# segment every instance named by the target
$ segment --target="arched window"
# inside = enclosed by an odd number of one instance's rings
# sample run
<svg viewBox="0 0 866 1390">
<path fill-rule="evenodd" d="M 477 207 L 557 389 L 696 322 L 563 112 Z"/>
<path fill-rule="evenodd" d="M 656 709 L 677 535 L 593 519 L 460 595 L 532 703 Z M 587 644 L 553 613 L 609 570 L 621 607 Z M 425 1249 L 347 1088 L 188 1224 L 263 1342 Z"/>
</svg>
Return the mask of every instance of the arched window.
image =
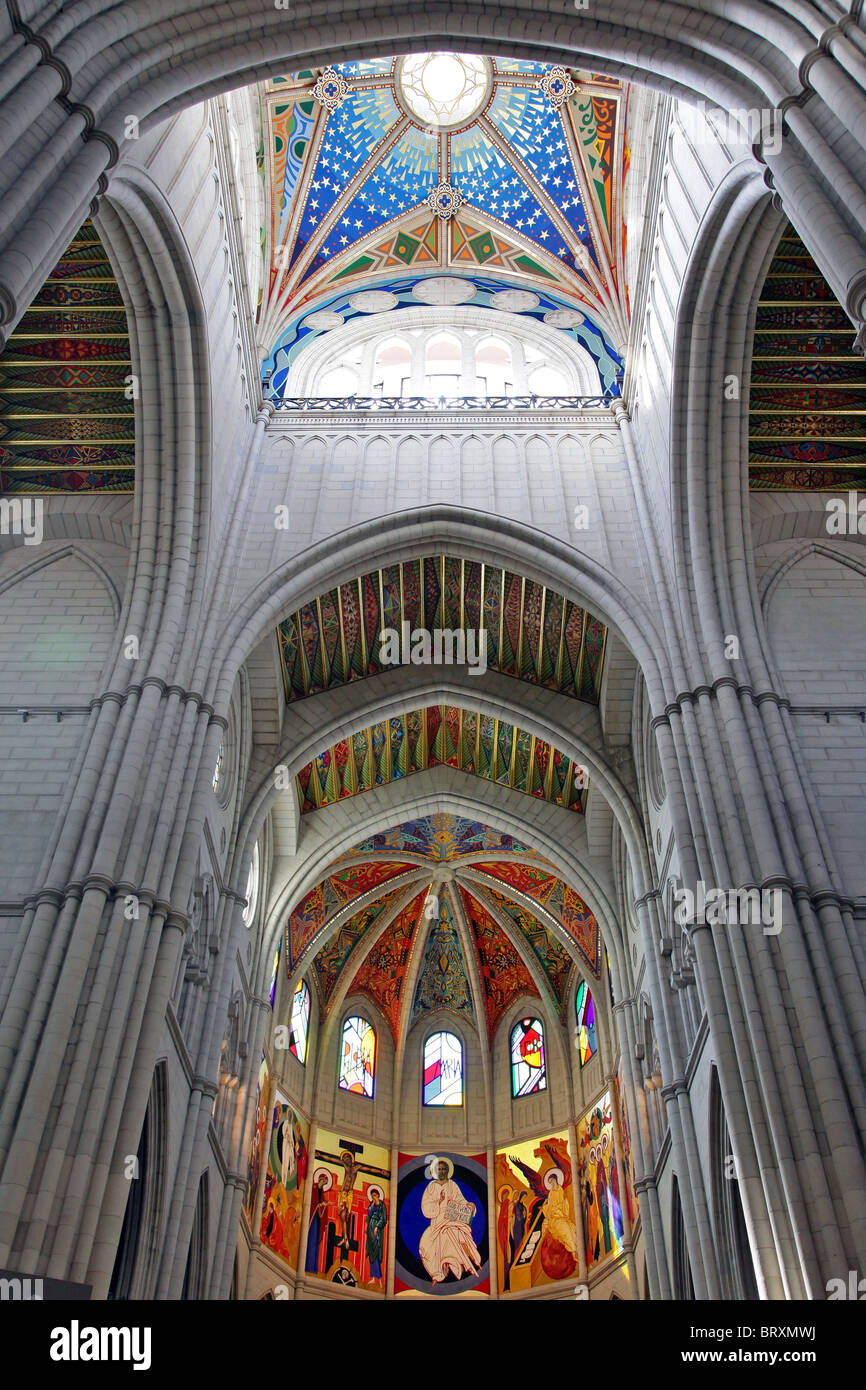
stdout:
<svg viewBox="0 0 866 1390">
<path fill-rule="evenodd" d="M 318 380 L 316 394 L 320 396 L 343 398 L 358 394 L 358 379 L 357 372 L 351 367 L 343 363 L 324 372 Z"/>
<path fill-rule="evenodd" d="M 598 1051 L 593 999 L 585 981 L 581 981 L 577 990 L 575 1003 L 578 1035 L 578 1047 L 581 1067 L 585 1065 Z"/>
<path fill-rule="evenodd" d="M 557 396 L 574 394 L 571 382 L 565 372 L 557 367 L 544 364 L 534 369 L 530 374 L 528 383 L 531 393 L 540 396 Z"/>
<path fill-rule="evenodd" d="M 407 394 L 411 379 L 411 348 L 401 339 L 389 339 L 379 344 L 375 357 L 372 382 L 372 395 L 379 397 L 400 397 Z"/>
<path fill-rule="evenodd" d="M 514 394 L 514 376 L 512 350 L 510 345 L 502 340 L 494 338 L 481 341 L 476 348 L 475 360 L 476 364 L 476 391 L 478 395 L 499 396 L 506 396 Z"/>
<path fill-rule="evenodd" d="M 258 903 L 260 872 L 260 864 L 259 847 L 257 842 L 254 848 L 251 860 L 245 894 L 247 904 L 241 915 L 245 926 L 249 927 L 253 921 Z"/>
<path fill-rule="evenodd" d="M 438 1032 L 428 1038 L 424 1046 L 423 1101 L 424 1106 L 458 1106 L 463 1104 L 463 1049 L 459 1038 L 449 1032 Z"/>
<path fill-rule="evenodd" d="M 546 1073 L 543 1026 L 539 1019 L 527 1018 L 517 1023 L 511 1032 L 511 1043 L 512 1093 L 514 1097 L 530 1095 L 546 1089 Z"/>
<path fill-rule="evenodd" d="M 339 1088 L 372 1098 L 374 1094 L 377 1038 L 374 1028 L 365 1018 L 354 1016 L 345 1020 L 342 1032 L 339 1081 Z"/>
<path fill-rule="evenodd" d="M 428 339 L 425 351 L 425 394 L 432 396 L 459 396 L 462 374 L 462 349 L 459 339 L 449 334 L 439 333 Z"/>
<path fill-rule="evenodd" d="M 310 1011 L 310 994 L 307 986 L 302 978 L 298 983 L 293 994 L 290 1025 L 289 1049 L 302 1065 L 306 1065 Z"/>
</svg>

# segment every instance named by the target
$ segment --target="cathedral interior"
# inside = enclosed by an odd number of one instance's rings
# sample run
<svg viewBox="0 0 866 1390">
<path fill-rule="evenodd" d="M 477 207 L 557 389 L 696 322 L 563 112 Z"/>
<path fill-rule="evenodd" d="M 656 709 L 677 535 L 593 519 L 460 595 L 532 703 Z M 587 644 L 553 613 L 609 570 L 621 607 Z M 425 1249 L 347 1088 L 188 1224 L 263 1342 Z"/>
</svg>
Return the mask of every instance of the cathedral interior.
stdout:
<svg viewBox="0 0 866 1390">
<path fill-rule="evenodd" d="M 866 1265 L 866 861 L 863 832 L 866 738 L 866 478 L 866 24 L 860 3 L 538 4 L 400 6 L 315 0 L 289 4 L 19 0 L 0 15 L 0 1230 L 0 1270 L 101 1301 L 825 1300 Z"/>
</svg>

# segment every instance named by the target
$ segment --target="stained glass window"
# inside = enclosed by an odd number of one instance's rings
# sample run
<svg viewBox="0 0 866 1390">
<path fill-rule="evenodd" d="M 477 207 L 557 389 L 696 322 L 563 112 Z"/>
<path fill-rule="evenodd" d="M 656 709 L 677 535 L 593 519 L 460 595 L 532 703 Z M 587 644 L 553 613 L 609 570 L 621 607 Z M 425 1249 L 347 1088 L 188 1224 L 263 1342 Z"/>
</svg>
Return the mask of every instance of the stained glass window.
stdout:
<svg viewBox="0 0 866 1390">
<path fill-rule="evenodd" d="M 270 1003 L 272 1010 L 275 1002 L 276 991 L 281 953 L 282 938 L 280 938 L 274 958 L 272 978 L 270 989 Z"/>
<path fill-rule="evenodd" d="M 484 104 L 488 88 L 488 66 L 483 58 L 476 55 L 436 52 L 412 55 L 403 60 L 400 72 L 400 87 L 407 106 L 425 125 L 448 126 L 468 121 Z"/>
<path fill-rule="evenodd" d="M 423 1104 L 427 1106 L 458 1106 L 463 1104 L 463 1049 L 460 1040 L 452 1033 L 440 1032 L 429 1036 L 424 1047 Z"/>
<path fill-rule="evenodd" d="M 525 1096 L 546 1089 L 546 1074 L 543 1027 L 541 1020 L 528 1018 L 520 1021 L 512 1030 L 511 1037 L 512 1092 L 514 1097 Z"/>
<path fill-rule="evenodd" d="M 290 1026 L 289 1049 L 302 1065 L 306 1065 L 310 1011 L 310 993 L 304 981 L 300 980 L 293 993 Z"/>
<path fill-rule="evenodd" d="M 341 1047 L 339 1087 L 372 1099 L 374 1092 L 376 1057 L 376 1033 L 371 1024 L 364 1018 L 354 1016 L 346 1019 L 343 1026 Z"/>
<path fill-rule="evenodd" d="M 594 1012 L 594 1006 L 591 993 L 584 980 L 578 986 L 575 1004 L 576 1009 L 578 1036 L 578 1046 L 581 1067 L 585 1065 L 597 1052 L 597 1041 Z"/>
<path fill-rule="evenodd" d="M 221 743 L 219 748 L 218 755 L 212 778 L 212 789 L 216 794 L 220 785 L 224 756 L 224 745 Z"/>
<path fill-rule="evenodd" d="M 258 903 L 260 858 L 258 842 L 254 848 L 249 870 L 245 894 L 247 904 L 242 913 L 242 919 L 247 928 L 251 925 Z"/>
</svg>

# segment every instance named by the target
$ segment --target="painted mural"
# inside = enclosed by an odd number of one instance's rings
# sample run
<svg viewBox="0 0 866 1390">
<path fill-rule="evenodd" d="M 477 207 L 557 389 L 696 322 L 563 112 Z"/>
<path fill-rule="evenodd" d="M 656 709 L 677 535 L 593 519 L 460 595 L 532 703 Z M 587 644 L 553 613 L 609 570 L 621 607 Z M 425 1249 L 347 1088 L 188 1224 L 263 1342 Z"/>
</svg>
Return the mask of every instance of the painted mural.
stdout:
<svg viewBox="0 0 866 1390">
<path fill-rule="evenodd" d="M 268 1065 L 263 1051 L 258 1075 L 253 1129 L 248 1150 L 247 1181 L 244 1195 L 243 1208 L 247 1221 L 251 1229 L 253 1225 L 253 1214 L 258 1186 L 266 1124 L 266 1116 L 268 1100 Z"/>
<path fill-rule="evenodd" d="M 400 1292 L 411 1290 L 437 1295 L 452 1295 L 472 1290 L 485 1294 L 490 1292 L 487 1208 L 487 1167 L 485 1154 L 470 1156 L 443 1152 L 421 1155 L 399 1154 L 395 1291 Z"/>
<path fill-rule="evenodd" d="M 308 1124 L 293 1108 L 283 1095 L 277 1090 L 273 1107 L 260 1232 L 262 1242 L 293 1269 L 297 1267 L 304 1182 L 308 1164 Z"/>
<path fill-rule="evenodd" d="M 312 1187 L 305 1259 L 305 1273 L 329 1282 L 384 1293 L 391 1210 L 390 1185 L 390 1159 L 388 1150 L 374 1144 L 351 1141 L 320 1129 L 311 1172 Z"/>
<path fill-rule="evenodd" d="M 639 1203 L 635 1190 L 635 1176 L 634 1157 L 624 1083 L 622 1059 L 620 1060 L 616 1078 L 616 1089 L 618 1101 L 623 1155 L 625 1171 L 625 1195 L 630 1223 L 634 1224 L 639 1208 Z"/>
<path fill-rule="evenodd" d="M 587 1265 L 588 1270 L 611 1255 L 617 1255 L 622 1251 L 623 1227 L 619 1172 L 616 1160 L 610 1094 L 606 1092 L 578 1124 L 578 1161 L 580 1177 Z"/>
<path fill-rule="evenodd" d="M 526 1141 L 510 1145 L 495 1156 L 496 1236 L 498 1251 L 498 1285 L 500 1293 L 518 1292 L 576 1277 L 579 1264 L 579 1247 L 574 1215 L 571 1164 L 567 1134 L 563 1132 L 546 1139 Z"/>
</svg>

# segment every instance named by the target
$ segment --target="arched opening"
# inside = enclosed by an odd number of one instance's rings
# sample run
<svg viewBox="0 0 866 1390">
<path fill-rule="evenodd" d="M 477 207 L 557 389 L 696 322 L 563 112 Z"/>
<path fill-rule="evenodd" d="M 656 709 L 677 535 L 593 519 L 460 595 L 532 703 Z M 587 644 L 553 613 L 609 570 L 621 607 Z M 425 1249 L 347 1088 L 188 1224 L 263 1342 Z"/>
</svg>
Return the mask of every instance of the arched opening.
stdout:
<svg viewBox="0 0 866 1390">
<path fill-rule="evenodd" d="M 462 377 L 462 347 L 458 337 L 447 333 L 435 333 L 426 341 L 424 355 L 424 394 L 431 396 L 459 396 Z"/>
<path fill-rule="evenodd" d="M 712 1184 L 717 1236 L 716 1248 L 718 1252 L 725 1297 L 734 1300 L 759 1300 L 759 1293 L 740 1189 L 736 1163 L 732 1148 L 717 1069 L 713 1067 L 710 1090 L 710 1143 L 713 1156 Z"/>
</svg>

